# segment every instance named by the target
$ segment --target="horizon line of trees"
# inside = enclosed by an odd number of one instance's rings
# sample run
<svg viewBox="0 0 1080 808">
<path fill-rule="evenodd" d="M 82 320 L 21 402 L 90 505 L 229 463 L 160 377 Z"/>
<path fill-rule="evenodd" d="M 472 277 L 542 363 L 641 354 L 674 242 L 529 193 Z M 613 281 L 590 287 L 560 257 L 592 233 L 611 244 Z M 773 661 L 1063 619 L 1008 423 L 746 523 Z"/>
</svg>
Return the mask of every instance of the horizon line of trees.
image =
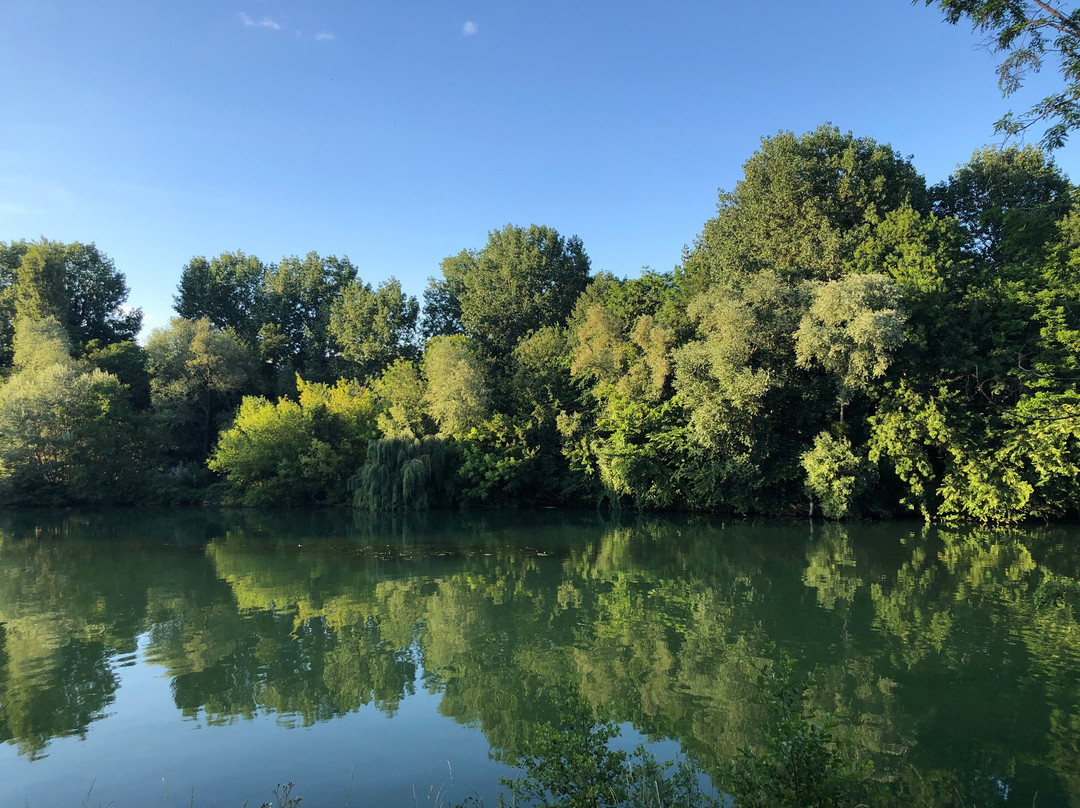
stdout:
<svg viewBox="0 0 1080 808">
<path fill-rule="evenodd" d="M 1080 211 L 1076 189 L 1045 153 L 1032 146 L 982 149 L 943 182 L 930 187 L 911 162 L 887 145 L 825 125 L 806 134 L 765 137 L 675 270 L 622 279 L 593 269 L 581 240 L 539 225 L 493 229 L 482 248 L 447 257 L 419 302 L 396 279 L 367 283 L 348 259 L 310 253 L 269 264 L 242 252 L 194 258 L 184 267 L 173 305 L 178 316 L 136 345 L 142 313 L 128 308 L 125 278 L 95 245 L 18 241 L 0 247 L 0 505 L 215 501 L 251 505 L 353 504 L 368 509 L 604 503 L 611 507 L 702 510 L 764 515 L 897 516 L 1001 522 L 1076 516 L 1080 496 Z"/>
</svg>

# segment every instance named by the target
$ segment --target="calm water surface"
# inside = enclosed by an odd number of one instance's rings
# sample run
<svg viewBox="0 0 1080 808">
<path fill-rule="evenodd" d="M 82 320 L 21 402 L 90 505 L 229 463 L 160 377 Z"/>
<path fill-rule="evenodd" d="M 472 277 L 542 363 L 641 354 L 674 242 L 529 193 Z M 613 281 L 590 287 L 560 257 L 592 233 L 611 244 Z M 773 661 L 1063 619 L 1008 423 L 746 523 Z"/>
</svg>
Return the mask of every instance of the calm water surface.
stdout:
<svg viewBox="0 0 1080 808">
<path fill-rule="evenodd" d="M 493 804 L 499 778 L 542 721 L 551 720 L 554 689 L 571 686 L 623 724 L 623 742 L 653 741 L 665 756 L 684 749 L 708 768 L 754 740 L 759 717 L 750 699 L 755 672 L 771 641 L 820 672 L 817 705 L 836 714 L 857 755 L 874 761 L 880 776 L 905 786 L 910 805 L 1080 805 L 1080 529 L 929 529 L 917 524 L 843 526 L 542 513 L 447 515 L 375 520 L 346 513 L 199 513 L 0 513 L 0 806 L 237 806 L 267 801 L 275 784 L 294 781 L 305 806 L 447 805 L 477 793 Z"/>
</svg>

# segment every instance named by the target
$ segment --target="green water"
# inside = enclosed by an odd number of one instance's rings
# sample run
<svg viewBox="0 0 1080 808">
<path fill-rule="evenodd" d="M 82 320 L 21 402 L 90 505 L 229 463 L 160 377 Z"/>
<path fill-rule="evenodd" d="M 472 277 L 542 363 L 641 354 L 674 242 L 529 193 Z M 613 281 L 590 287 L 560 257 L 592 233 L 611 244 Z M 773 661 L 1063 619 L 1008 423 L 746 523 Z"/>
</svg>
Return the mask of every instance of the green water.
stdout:
<svg viewBox="0 0 1080 808">
<path fill-rule="evenodd" d="M 708 768 L 756 738 L 759 716 L 750 698 L 754 674 L 771 640 L 806 664 L 820 666 L 818 705 L 836 714 L 858 757 L 873 760 L 878 775 L 908 790 L 907 805 L 1080 805 L 1080 528 L 929 529 L 915 523 L 843 526 L 529 512 L 371 520 L 338 513 L 0 513 L 0 806 L 238 806 L 268 800 L 275 783 L 293 781 L 304 805 L 445 805 L 479 792 L 493 804 L 498 780 L 540 721 L 550 720 L 553 688 L 569 683 L 623 725 L 626 744 L 646 738 L 664 755 L 684 749 Z"/>
</svg>

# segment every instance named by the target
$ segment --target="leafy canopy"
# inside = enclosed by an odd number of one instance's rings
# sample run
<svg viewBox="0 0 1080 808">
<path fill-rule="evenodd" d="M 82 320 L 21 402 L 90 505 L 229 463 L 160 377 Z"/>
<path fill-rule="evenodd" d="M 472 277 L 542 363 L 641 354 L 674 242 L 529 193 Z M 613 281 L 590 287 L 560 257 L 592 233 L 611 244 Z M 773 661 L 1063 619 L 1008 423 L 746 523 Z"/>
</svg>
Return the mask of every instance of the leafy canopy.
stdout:
<svg viewBox="0 0 1080 808">
<path fill-rule="evenodd" d="M 375 432 L 375 407 L 373 394 L 355 382 L 338 381 L 334 386 L 308 382 L 298 377 L 299 402 L 283 398 L 274 403 L 258 397 L 244 397 L 232 428 L 223 431 L 208 464 L 210 469 L 226 475 L 226 499 L 249 505 L 290 505 L 340 503 L 346 499 L 346 482 Z"/>
</svg>

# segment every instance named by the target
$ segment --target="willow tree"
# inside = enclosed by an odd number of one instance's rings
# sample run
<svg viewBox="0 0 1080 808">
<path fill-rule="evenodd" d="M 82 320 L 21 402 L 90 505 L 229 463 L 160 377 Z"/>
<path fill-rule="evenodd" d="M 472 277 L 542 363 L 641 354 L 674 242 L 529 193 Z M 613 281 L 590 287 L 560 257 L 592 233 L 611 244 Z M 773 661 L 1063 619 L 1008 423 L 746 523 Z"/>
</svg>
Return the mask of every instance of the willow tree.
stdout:
<svg viewBox="0 0 1080 808">
<path fill-rule="evenodd" d="M 438 437 L 427 437 L 422 439 L 408 438 L 381 439 L 370 442 L 364 463 L 355 475 L 349 479 L 349 487 L 353 494 L 353 503 L 356 508 L 374 511 L 395 511 L 420 510 L 449 504 L 453 491 L 454 469 L 449 457 L 445 440 Z"/>
</svg>

